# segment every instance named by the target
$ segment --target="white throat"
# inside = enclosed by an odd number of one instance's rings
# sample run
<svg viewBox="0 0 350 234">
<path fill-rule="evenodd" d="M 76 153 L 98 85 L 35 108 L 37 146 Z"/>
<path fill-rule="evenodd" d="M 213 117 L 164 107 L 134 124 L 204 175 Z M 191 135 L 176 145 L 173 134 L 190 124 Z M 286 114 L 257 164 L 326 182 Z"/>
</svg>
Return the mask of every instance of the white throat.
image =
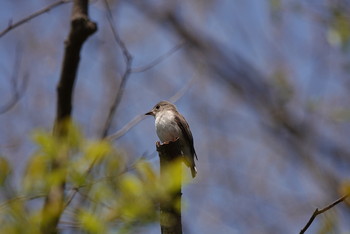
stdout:
<svg viewBox="0 0 350 234">
<path fill-rule="evenodd" d="M 162 142 L 175 140 L 176 138 L 181 136 L 181 130 L 177 124 L 175 120 L 175 115 L 174 111 L 170 110 L 166 110 L 159 112 L 155 117 L 155 125 L 157 134 L 159 138 Z"/>
</svg>

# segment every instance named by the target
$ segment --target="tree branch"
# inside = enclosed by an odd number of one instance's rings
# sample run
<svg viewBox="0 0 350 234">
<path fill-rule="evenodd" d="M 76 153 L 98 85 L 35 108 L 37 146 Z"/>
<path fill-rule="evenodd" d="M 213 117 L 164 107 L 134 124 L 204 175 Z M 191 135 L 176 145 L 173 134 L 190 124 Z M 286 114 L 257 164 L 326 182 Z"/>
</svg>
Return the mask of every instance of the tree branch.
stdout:
<svg viewBox="0 0 350 234">
<path fill-rule="evenodd" d="M 181 189 L 181 183 L 180 187 L 171 193 L 169 199 L 165 199 L 160 202 L 160 218 L 161 234 L 182 234 L 181 208 L 181 198 L 182 194 Z M 160 142 L 156 142 L 156 147 L 159 154 L 160 162 L 160 173 L 161 179 L 166 179 L 163 177 L 167 177 L 167 170 L 170 164 L 182 157 L 180 142 L 178 138 L 174 141 L 166 142 L 161 144 Z M 182 172 L 181 167 L 179 167 L 179 171 L 175 174 L 180 177 L 180 181 L 181 179 Z M 164 180 L 164 183 L 171 183 L 171 181 Z"/>
<path fill-rule="evenodd" d="M 186 43 L 184 42 L 182 42 L 176 45 L 168 51 L 165 53 L 156 58 L 148 64 L 147 65 L 134 68 L 131 69 L 131 72 L 134 73 L 139 73 L 144 72 L 152 68 L 160 63 L 182 48 Z"/>
<path fill-rule="evenodd" d="M 72 105 L 72 99 L 73 89 L 79 64 L 80 58 L 80 52 L 83 44 L 87 38 L 91 35 L 97 30 L 97 26 L 95 22 L 90 21 L 87 14 L 88 2 L 87 0 L 75 0 L 74 2 L 72 15 L 71 26 L 71 30 L 69 34 L 68 38 L 65 43 L 65 51 L 62 68 L 60 80 L 57 89 L 58 97 L 57 101 L 57 105 L 56 124 L 70 117 L 71 113 Z"/>
<path fill-rule="evenodd" d="M 116 110 L 120 102 L 124 89 L 127 80 L 130 74 L 131 68 L 132 57 L 124 43 L 121 39 L 114 25 L 113 17 L 111 11 L 110 7 L 107 0 L 104 0 L 105 5 L 107 13 L 107 19 L 115 40 L 120 48 L 122 49 L 124 58 L 126 63 L 126 69 L 123 75 L 115 98 L 113 102 L 103 129 L 102 131 L 101 138 L 102 139 L 106 137 Z M 78 192 L 80 188 L 74 188 L 63 207 L 66 207 L 72 202 Z M 85 173 L 87 177 L 90 173 L 95 165 L 96 161 L 95 159 L 89 166 Z M 83 197 L 78 203 L 78 207 L 83 203 L 86 197 Z"/>
<path fill-rule="evenodd" d="M 60 79 L 57 89 L 57 109 L 56 118 L 54 126 L 54 135 L 63 139 L 67 136 L 67 128 L 66 121 L 70 119 L 72 110 L 72 100 L 74 84 L 76 79 L 80 58 L 80 52 L 84 43 L 90 35 L 97 31 L 97 25 L 88 18 L 88 0 L 74 0 L 71 19 L 71 28 L 68 38 L 65 43 L 65 50 Z M 42 212 L 41 233 L 57 233 L 57 226 L 62 213 L 64 209 L 64 203 L 65 197 L 64 193 L 65 185 L 65 181 L 64 179 L 58 183 L 51 186 L 45 200 Z M 62 171 L 63 170 L 68 159 L 67 153 L 64 153 L 51 161 L 51 167 L 52 171 Z"/>
<path fill-rule="evenodd" d="M 317 216 L 320 214 L 321 214 L 332 208 L 338 204 L 342 202 L 348 198 L 349 196 L 349 194 L 347 194 L 335 201 L 329 205 L 321 209 L 316 208 L 316 209 L 305 226 L 304 227 L 300 232 L 300 234 L 304 234 L 305 232 L 310 226 L 316 217 Z"/>
<path fill-rule="evenodd" d="M 13 73 L 11 79 L 11 88 L 12 96 L 8 102 L 2 106 L 0 108 L 0 114 L 3 114 L 13 108 L 15 105 L 21 98 L 24 94 L 24 92 L 27 87 L 28 79 L 29 75 L 27 74 L 24 75 L 23 80 L 20 84 L 19 81 L 19 72 L 21 69 L 21 50 L 20 50 L 17 45 L 16 51 L 13 69 Z"/>
<path fill-rule="evenodd" d="M 22 195 L 15 197 L 12 198 L 5 201 L 1 203 L 0 204 L 0 211 L 11 204 L 12 203 L 18 201 L 25 201 L 32 200 L 45 197 L 45 194 L 36 194 L 34 195 Z"/>
<path fill-rule="evenodd" d="M 182 234 L 181 207 L 181 185 L 176 189 L 170 192 L 170 196 L 165 199 L 161 199 L 160 204 L 160 222 L 161 226 L 162 234 Z M 173 142 L 168 142 L 161 144 L 158 141 L 156 145 L 159 154 L 160 160 L 160 165 L 161 177 L 163 177 L 163 186 L 169 188 L 170 186 L 164 183 L 172 183 L 171 181 L 167 181 L 165 178 L 169 177 L 168 170 L 167 172 L 168 167 L 171 163 L 176 162 L 179 158 L 182 158 L 181 149 L 180 145 L 178 138 Z M 91 198 L 84 194 L 80 193 L 79 188 L 87 186 L 91 186 L 107 179 L 111 179 L 114 177 L 103 177 L 99 179 L 88 184 L 77 187 L 71 189 L 72 193 L 67 200 L 66 207 L 71 202 L 76 194 L 79 193 L 86 198 L 94 202 Z M 175 174 L 180 177 L 180 181 L 181 179 L 182 171 L 181 166 Z M 111 209 L 113 208 L 103 203 L 101 204 L 108 208 Z M 122 172 L 123 173 L 129 170 L 127 169 Z"/>
<path fill-rule="evenodd" d="M 57 1 L 38 11 L 33 13 L 30 15 L 14 23 L 13 24 L 10 20 L 8 27 L 4 29 L 4 30 L 0 32 L 0 38 L 6 34 L 13 29 L 43 14 L 47 12 L 48 12 L 54 8 L 63 4 L 71 2 L 73 0 L 59 0 L 61 1 Z"/>
<path fill-rule="evenodd" d="M 125 44 L 120 37 L 116 28 L 114 24 L 113 16 L 108 2 L 107 0 L 104 0 L 105 5 L 107 12 L 107 18 L 115 40 L 118 46 L 121 48 L 123 56 L 125 61 L 126 67 L 121 79 L 121 81 L 118 88 L 116 92 L 116 95 L 113 101 L 107 117 L 107 119 L 103 128 L 101 138 L 105 138 L 107 135 L 116 111 L 120 103 L 124 90 L 127 81 L 131 73 L 132 57 Z"/>
</svg>

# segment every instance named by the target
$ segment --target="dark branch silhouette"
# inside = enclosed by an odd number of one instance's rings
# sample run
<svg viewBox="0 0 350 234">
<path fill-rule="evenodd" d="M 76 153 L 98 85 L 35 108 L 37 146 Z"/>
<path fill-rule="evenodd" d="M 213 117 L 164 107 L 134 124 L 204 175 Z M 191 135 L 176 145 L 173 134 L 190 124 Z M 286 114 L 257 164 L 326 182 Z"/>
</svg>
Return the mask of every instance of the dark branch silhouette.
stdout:
<svg viewBox="0 0 350 234">
<path fill-rule="evenodd" d="M 349 196 L 349 194 L 347 194 L 335 201 L 329 205 L 321 209 L 316 208 L 316 209 L 305 226 L 304 227 L 300 232 L 300 234 L 304 234 L 305 232 L 310 226 L 316 217 L 317 216 L 327 211 L 335 206 L 340 203 L 347 199 Z"/>
<path fill-rule="evenodd" d="M 13 24 L 11 20 L 8 25 L 4 30 L 0 32 L 0 38 L 6 34 L 13 29 L 43 14 L 50 11 L 51 10 L 56 7 L 66 3 L 72 2 L 72 0 L 59 0 L 61 1 L 57 1 L 38 11 L 33 13 L 26 17 L 14 23 Z"/>
<path fill-rule="evenodd" d="M 126 70 L 124 73 L 115 98 L 113 102 L 103 129 L 102 131 L 101 138 L 102 139 L 106 137 L 116 110 L 120 102 L 124 89 L 124 87 L 129 76 L 131 71 L 131 67 L 132 57 L 124 43 L 121 39 L 114 25 L 113 18 L 110 7 L 107 0 L 104 0 L 105 5 L 107 13 L 107 19 L 109 23 L 109 27 L 111 28 L 114 38 L 118 46 L 122 49 L 124 58 L 126 63 Z M 78 193 L 80 188 L 73 188 L 64 206 L 65 208 L 69 206 Z M 94 167 L 97 159 L 95 159 L 89 166 L 85 173 L 87 177 L 90 174 Z M 77 208 L 86 200 L 86 197 L 82 197 L 78 202 Z"/>
<path fill-rule="evenodd" d="M 97 31 L 97 25 L 88 18 L 88 0 L 74 0 L 71 19 L 71 28 L 68 38 L 65 43 L 65 50 L 60 79 L 57 89 L 57 109 L 56 118 L 54 126 L 54 135 L 60 138 L 64 138 L 67 133 L 67 120 L 71 119 L 72 105 L 72 99 L 80 58 L 80 52 L 84 43 L 90 35 Z M 62 182 L 52 185 L 45 200 L 42 213 L 43 217 L 41 224 L 41 233 L 57 233 L 57 226 L 64 208 L 64 203 L 65 197 L 64 193 L 65 185 L 65 179 Z M 53 160 L 51 164 L 52 171 L 59 170 L 64 167 L 65 163 L 68 159 L 68 155 L 60 155 L 60 157 Z"/>
<path fill-rule="evenodd" d="M 97 29 L 97 25 L 93 22 L 89 20 L 87 13 L 88 2 L 80 0 L 74 0 L 73 11 L 71 25 L 71 30 L 69 34 L 68 38 L 65 43 L 65 51 L 62 68 L 60 80 L 57 89 L 58 97 L 57 102 L 57 106 L 56 123 L 60 122 L 71 116 L 72 104 L 72 97 L 74 85 L 78 69 L 80 58 L 80 52 L 83 44 L 90 35 L 94 33 Z"/>
</svg>

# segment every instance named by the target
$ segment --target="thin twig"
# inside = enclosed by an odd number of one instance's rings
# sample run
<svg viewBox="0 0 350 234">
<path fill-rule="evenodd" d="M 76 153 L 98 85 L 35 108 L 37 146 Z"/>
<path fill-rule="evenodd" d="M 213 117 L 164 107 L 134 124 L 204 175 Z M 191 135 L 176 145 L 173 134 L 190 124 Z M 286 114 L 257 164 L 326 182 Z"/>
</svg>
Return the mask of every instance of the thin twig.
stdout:
<svg viewBox="0 0 350 234">
<path fill-rule="evenodd" d="M 125 71 L 122 76 L 121 81 L 117 90 L 115 98 L 112 104 L 106 121 L 104 127 L 102 131 L 102 138 L 106 138 L 114 116 L 117 109 L 120 103 L 124 90 L 126 84 L 129 77 L 131 73 L 138 73 L 146 71 L 161 63 L 164 59 L 168 57 L 177 51 L 184 46 L 185 42 L 183 42 L 177 45 L 164 54 L 160 56 L 148 64 L 144 66 L 136 68 L 132 68 L 132 56 L 129 51 L 125 44 L 118 33 L 114 24 L 113 16 L 111 10 L 108 0 L 104 0 L 105 5 L 107 12 L 107 18 L 115 40 L 117 44 L 121 49 L 126 66 Z M 129 124 L 133 126 L 135 125 L 143 119 L 139 116 L 135 117 Z M 126 127 L 126 128 L 123 127 L 122 135 L 131 128 Z"/>
<path fill-rule="evenodd" d="M 125 44 L 120 37 L 116 28 L 114 24 L 113 16 L 108 2 L 107 0 L 104 0 L 105 5 L 107 12 L 107 19 L 115 40 L 118 46 L 121 48 L 124 59 L 125 60 L 126 68 L 122 76 L 121 81 L 118 88 L 116 92 L 116 95 L 113 101 L 106 121 L 104 127 L 102 131 L 102 138 L 105 138 L 107 136 L 109 128 L 110 128 L 113 118 L 120 103 L 122 96 L 124 92 L 124 88 L 131 72 L 132 58 L 132 56 L 128 50 Z"/>
<path fill-rule="evenodd" d="M 182 42 L 176 45 L 168 51 L 162 55 L 161 55 L 152 61 L 148 64 L 147 65 L 134 68 L 131 69 L 131 72 L 134 73 L 139 73 L 144 72 L 152 68 L 160 63 L 182 48 L 186 43 L 184 42 Z"/>
<path fill-rule="evenodd" d="M 321 209 L 316 208 L 316 209 L 305 226 L 300 232 L 300 234 L 304 234 L 305 232 L 310 226 L 316 217 L 318 215 L 323 213 L 332 208 L 338 204 L 342 202 L 348 198 L 350 194 L 347 194 L 335 201 L 329 205 Z"/>
<path fill-rule="evenodd" d="M 129 122 L 126 124 L 119 130 L 115 133 L 105 138 L 110 141 L 111 141 L 115 140 L 119 138 L 129 131 L 130 129 L 136 125 L 146 117 L 144 114 L 139 114 L 141 115 L 138 115 Z"/>
<path fill-rule="evenodd" d="M 42 198 L 46 196 L 46 194 L 37 194 L 35 195 L 28 196 L 22 195 L 24 196 L 18 196 L 5 201 L 0 204 L 0 210 L 6 207 L 11 203 L 17 201 L 29 200 L 33 200 L 38 198 Z"/>
<path fill-rule="evenodd" d="M 181 98 L 182 98 L 187 91 L 191 86 L 196 78 L 197 77 L 192 77 L 187 83 L 187 84 L 171 97 L 169 99 L 170 102 L 175 103 Z"/>
<path fill-rule="evenodd" d="M 64 203 L 64 208 L 67 208 L 69 205 L 73 200 L 78 191 L 79 188 L 74 187 L 73 189 L 72 187 L 72 191 L 71 194 L 66 200 L 65 205 Z"/>
<path fill-rule="evenodd" d="M 64 206 L 65 208 L 69 206 L 72 201 L 77 193 L 78 193 L 80 188 L 87 186 L 87 184 L 82 186 L 71 188 L 72 192 L 68 199 L 67 200 Z M 88 176 L 90 174 L 98 159 L 97 156 L 89 166 L 85 173 L 85 176 Z"/>
<path fill-rule="evenodd" d="M 96 204 L 100 204 L 107 208 L 111 210 L 113 210 L 113 207 L 110 206 L 104 202 L 100 201 L 99 202 L 95 200 L 88 195 L 83 193 L 80 191 L 78 191 L 79 194 L 83 197 L 84 197 L 92 202 Z"/>
<path fill-rule="evenodd" d="M 14 23 L 13 23 L 10 21 L 8 26 L 4 30 L 0 32 L 0 38 L 6 34 L 13 29 L 43 14 L 47 12 L 48 12 L 54 8 L 63 4 L 71 2 L 73 0 L 59 0 L 38 11 L 33 13 L 26 17 Z"/>
<path fill-rule="evenodd" d="M 23 80 L 20 84 L 19 79 L 19 72 L 21 69 L 21 55 L 22 50 L 21 50 L 18 45 L 16 48 L 14 64 L 13 69 L 13 74 L 11 80 L 11 88 L 12 96 L 8 102 L 2 106 L 0 108 L 0 114 L 4 114 L 5 113 L 14 107 L 19 100 L 23 97 L 25 90 L 27 87 L 27 83 L 29 75 L 27 74 L 24 75 Z"/>
<path fill-rule="evenodd" d="M 64 226 L 64 228 L 78 229 L 78 228 L 80 229 L 82 225 L 81 224 L 80 222 L 63 221 L 60 221 L 59 224 L 61 226 Z M 60 228 L 63 229 L 62 227 Z"/>
</svg>

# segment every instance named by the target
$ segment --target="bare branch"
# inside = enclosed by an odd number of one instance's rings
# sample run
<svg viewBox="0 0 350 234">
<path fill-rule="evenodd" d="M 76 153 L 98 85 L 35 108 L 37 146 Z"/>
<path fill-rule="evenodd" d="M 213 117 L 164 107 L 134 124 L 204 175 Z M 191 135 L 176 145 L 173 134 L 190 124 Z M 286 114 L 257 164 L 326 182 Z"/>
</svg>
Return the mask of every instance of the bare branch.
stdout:
<svg viewBox="0 0 350 234">
<path fill-rule="evenodd" d="M 64 207 L 65 208 L 69 206 L 69 205 L 73 200 L 79 189 L 80 188 L 73 187 L 75 188 L 70 189 L 72 190 L 71 193 L 66 200 Z"/>
<path fill-rule="evenodd" d="M 80 229 L 82 225 L 81 224 L 80 222 L 76 222 L 64 221 L 60 221 L 59 224 L 61 226 L 65 226 L 63 227 L 58 228 L 61 230 L 68 229 L 66 228 L 71 229 Z"/>
<path fill-rule="evenodd" d="M 169 195 L 168 199 L 160 200 L 160 217 L 161 234 L 182 234 L 181 207 L 181 198 L 182 194 L 181 190 L 182 184 L 182 168 L 180 167 L 176 170 L 176 174 L 180 182 L 178 188 L 173 189 Z M 179 137 L 175 141 L 171 141 L 164 143 L 156 142 L 156 147 L 159 155 L 160 163 L 160 174 L 161 178 L 165 178 L 169 172 L 167 171 L 170 165 L 180 159 L 182 154 L 180 144 Z M 166 187 L 166 183 L 172 183 L 172 180 L 165 180 L 164 186 Z M 175 204 L 179 204 L 179 206 L 175 208 Z"/>
<path fill-rule="evenodd" d="M 174 47 L 164 54 L 160 56 L 151 62 L 147 65 L 140 67 L 136 68 L 132 68 L 132 56 L 129 51 L 125 44 L 121 38 L 114 24 L 114 20 L 108 0 L 104 0 L 105 5 L 107 12 L 107 18 L 115 40 L 118 46 L 121 48 L 126 66 L 125 70 L 122 76 L 121 81 L 117 90 L 116 95 L 113 101 L 106 120 L 104 127 L 103 126 L 101 137 L 106 138 L 108 134 L 113 118 L 118 107 L 120 103 L 124 90 L 126 84 L 129 77 L 131 73 L 138 73 L 146 71 L 152 68 L 157 65 L 163 61 L 168 57 L 180 49 L 185 45 L 185 42 L 182 42 Z M 143 119 L 139 115 L 123 128 L 117 135 L 113 133 L 113 139 L 118 138 L 122 135 L 124 135 L 131 127 L 135 125 Z"/>
<path fill-rule="evenodd" d="M 64 207 L 64 208 L 68 207 L 73 200 L 75 196 L 79 191 L 80 188 L 88 185 L 83 185 L 85 186 L 75 187 L 70 190 L 72 190 L 71 194 L 68 199 L 67 199 L 65 204 Z M 89 166 L 85 173 L 86 176 L 90 174 L 98 159 L 96 157 L 91 164 Z"/>
<path fill-rule="evenodd" d="M 349 196 L 349 194 L 347 194 L 335 201 L 329 205 L 321 209 L 316 208 L 316 209 L 305 226 L 300 232 L 300 234 L 304 234 L 305 232 L 310 226 L 316 217 L 318 215 L 323 213 L 332 208 L 338 204 L 342 202 L 348 198 Z"/>
<path fill-rule="evenodd" d="M 123 56 L 125 60 L 126 64 L 126 69 L 123 75 L 114 100 L 113 99 L 112 105 L 108 114 L 107 119 L 103 128 L 101 138 L 105 138 L 107 134 L 111 124 L 117 108 L 119 105 L 124 89 L 127 80 L 131 72 L 132 57 L 124 43 L 121 39 L 114 25 L 113 17 L 111 11 L 110 7 L 107 0 L 104 0 L 105 5 L 107 12 L 107 19 L 115 40 L 117 44 L 122 50 Z M 64 206 L 65 208 L 72 202 L 76 195 L 79 191 L 79 188 L 74 188 L 66 202 Z M 90 174 L 97 160 L 94 160 L 90 165 L 85 174 L 87 175 Z"/>
<path fill-rule="evenodd" d="M 118 46 L 121 48 L 126 65 L 126 67 L 125 71 L 122 76 L 121 81 L 118 88 L 116 92 L 116 95 L 113 101 L 106 120 L 104 127 L 102 131 L 102 138 L 106 137 L 116 111 L 120 103 L 124 90 L 127 81 L 131 72 L 132 58 L 132 57 L 125 44 L 121 39 L 116 28 L 114 24 L 113 16 L 108 2 L 107 0 L 104 0 L 105 5 L 107 12 L 107 18 L 115 40 Z"/>
<path fill-rule="evenodd" d="M 161 55 L 152 61 L 148 64 L 147 65 L 134 68 L 131 69 L 131 72 L 134 73 L 139 73 L 144 72 L 152 68 L 162 62 L 167 58 L 169 57 L 176 52 L 182 48 L 186 43 L 184 42 L 182 42 L 176 45 L 168 51 L 165 54 Z"/>
<path fill-rule="evenodd" d="M 96 204 L 100 204 L 105 207 L 111 210 L 113 210 L 113 207 L 109 206 L 109 205 L 102 201 L 97 201 L 92 198 L 88 195 L 83 193 L 79 190 L 77 192 L 83 197 Z"/>
<path fill-rule="evenodd" d="M 80 52 L 83 44 L 87 38 L 91 35 L 97 30 L 97 26 L 95 22 L 90 21 L 86 14 L 88 1 L 78 0 L 74 1 L 71 24 L 71 30 L 68 37 L 67 41 L 65 43 L 65 52 L 61 74 L 60 80 L 57 89 L 58 94 L 57 105 L 56 124 L 61 121 L 65 119 L 70 117 L 71 113 L 72 103 L 72 98 L 73 90 L 80 59 Z M 85 2 L 85 6 L 83 3 L 80 2 Z"/>
<path fill-rule="evenodd" d="M 105 138 L 110 141 L 111 141 L 115 140 L 119 138 L 129 131 L 130 129 L 136 125 L 146 117 L 144 114 L 140 114 L 132 119 L 131 121 L 126 124 L 119 130 L 115 133 Z"/>
<path fill-rule="evenodd" d="M 191 86 L 196 78 L 197 77 L 192 77 L 187 84 L 171 97 L 169 99 L 170 102 L 175 103 L 181 98 L 183 97 L 183 96 Z"/>
<path fill-rule="evenodd" d="M 23 97 L 25 90 L 27 86 L 28 80 L 29 75 L 27 74 L 24 75 L 23 80 L 20 84 L 19 79 L 19 74 L 21 63 L 21 51 L 17 45 L 16 50 L 14 63 L 13 70 L 13 74 L 11 80 L 11 88 L 12 96 L 8 102 L 2 106 L 0 108 L 0 114 L 4 114 L 5 113 L 14 107 L 17 102 Z"/>
<path fill-rule="evenodd" d="M 26 17 L 14 23 L 13 24 L 10 20 L 8 27 L 4 29 L 4 30 L 0 32 L 0 38 L 6 34 L 13 29 L 43 14 L 47 12 L 48 12 L 54 8 L 63 4 L 71 2 L 73 0 L 59 0 L 38 11 L 33 13 Z"/>
<path fill-rule="evenodd" d="M 18 201 L 25 201 L 32 200 L 45 197 L 46 194 L 35 194 L 37 195 L 21 196 L 14 197 L 1 203 L 0 206 L 0 210 L 6 207 L 13 202 Z"/>
<path fill-rule="evenodd" d="M 74 87 L 80 60 L 80 52 L 84 43 L 97 29 L 97 25 L 88 18 L 88 0 L 74 0 L 72 11 L 70 32 L 68 38 L 65 43 L 65 50 L 60 79 L 57 89 L 57 110 L 54 128 L 54 135 L 60 138 L 64 138 L 67 134 L 67 130 L 66 121 L 71 118 L 72 106 L 72 99 Z M 63 180 L 59 183 L 55 184 L 50 187 L 42 210 L 42 219 L 40 228 L 42 233 L 57 233 L 57 226 L 64 210 L 65 194 L 64 195 L 65 185 L 65 180 Z M 51 161 L 51 167 L 53 171 L 61 171 L 68 159 L 68 154 L 63 154 Z"/>
</svg>

